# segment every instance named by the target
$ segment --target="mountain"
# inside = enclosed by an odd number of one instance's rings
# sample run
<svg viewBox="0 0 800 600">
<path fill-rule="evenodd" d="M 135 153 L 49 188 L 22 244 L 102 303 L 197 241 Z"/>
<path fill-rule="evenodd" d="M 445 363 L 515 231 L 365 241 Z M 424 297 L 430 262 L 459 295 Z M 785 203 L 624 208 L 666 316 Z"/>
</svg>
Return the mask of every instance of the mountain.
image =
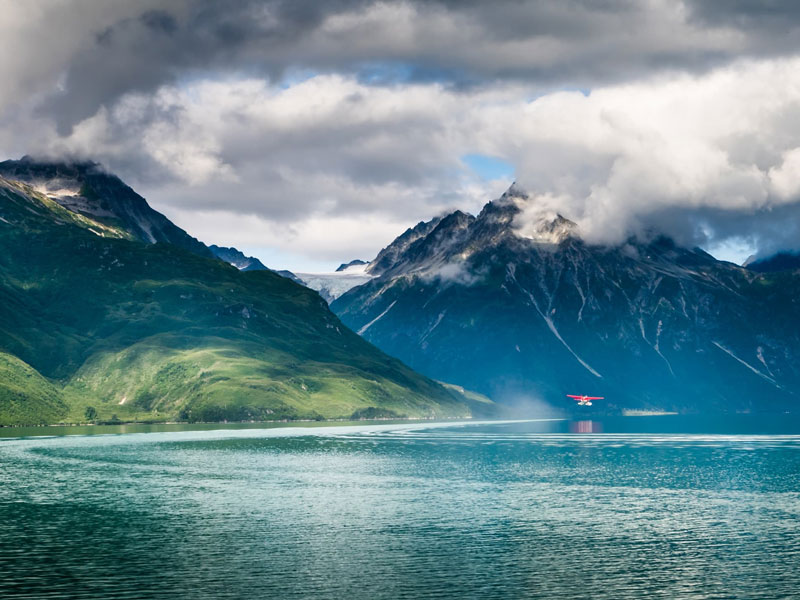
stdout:
<svg viewBox="0 0 800 600">
<path fill-rule="evenodd" d="M 379 252 L 376 258 L 367 265 L 365 271 L 376 276 L 380 276 L 389 268 L 396 264 L 413 243 L 424 238 L 434 230 L 442 219 L 436 218 L 426 222 L 420 222 L 414 227 L 407 230 L 397 238 L 388 246 Z"/>
<path fill-rule="evenodd" d="M 772 272 L 800 270 L 800 254 L 789 252 L 780 252 L 772 256 L 760 259 L 753 260 L 749 260 L 743 265 L 749 270 L 761 273 L 768 273 Z"/>
<path fill-rule="evenodd" d="M 348 268 L 352 269 L 360 265 L 367 265 L 365 261 L 353 261 L 345 265 L 341 265 L 335 273 L 304 273 L 299 275 L 287 270 L 272 270 L 276 273 L 295 282 L 318 292 L 326 302 L 330 302 L 349 289 L 366 281 L 370 277 L 352 277 L 351 274 L 345 274 Z M 208 247 L 214 255 L 221 260 L 236 267 L 241 271 L 264 270 L 271 270 L 256 258 L 247 256 L 236 248 L 213 245 Z"/>
<path fill-rule="evenodd" d="M 19 160 L 7 160 L 0 163 L 0 175 L 6 179 L 24 182 L 72 212 L 85 216 L 104 226 L 125 232 L 125 236 L 148 243 L 168 243 L 185 249 L 202 256 L 212 256 L 210 250 L 203 244 L 172 223 L 165 216 L 151 208 L 145 200 L 116 176 L 107 172 L 97 163 L 87 161 L 81 162 L 58 162 L 34 159 L 26 156 Z"/>
<path fill-rule="evenodd" d="M 717 411 L 762 411 L 796 409 L 800 387 L 800 274 L 760 274 L 716 259 L 701 250 L 682 248 L 664 236 L 642 241 L 634 239 L 613 248 L 585 244 L 575 223 L 548 211 L 514 186 L 499 199 L 486 205 L 477 217 L 459 211 L 413 227 L 384 249 L 365 270 L 376 277 L 344 294 L 330 305 L 344 323 L 370 341 L 426 375 L 472 388 L 506 404 L 564 407 L 566 393 L 606 396 L 607 400 L 590 410 Z"/>
<path fill-rule="evenodd" d="M 285 278 L 287 278 L 301 285 L 305 285 L 303 281 L 299 278 L 292 272 L 288 270 L 273 270 L 271 271 Z"/>
<path fill-rule="evenodd" d="M 234 266 L 241 271 L 264 270 L 269 270 L 258 258 L 245 256 L 242 252 L 235 248 L 231 247 L 221 247 L 216 245 L 212 245 L 207 248 L 218 258 Z"/>
<path fill-rule="evenodd" d="M 212 245 L 208 247 L 215 257 L 225 262 L 234 266 L 241 271 L 269 270 L 302 285 L 306 285 L 295 274 L 287 270 L 278 270 L 270 269 L 263 264 L 260 260 L 254 257 L 249 257 L 237 249 L 232 247 L 221 247 L 216 245 Z"/>
<path fill-rule="evenodd" d="M 36 189 L 55 190 L 52 180 L 33 178 L 35 185 L 0 177 L 0 425 L 82 421 L 95 415 L 98 420 L 203 421 L 298 418 L 333 418 L 368 415 L 397 416 L 466 416 L 477 403 L 470 396 L 449 390 L 391 358 L 343 326 L 316 293 L 268 270 L 242 271 L 201 253 L 190 237 L 146 208 L 144 201 L 120 181 L 88 164 L 49 167 L 73 191 L 49 197 Z M 178 243 L 148 243 L 162 235 L 173 235 Z M 28 181 L 41 167 L 23 170 Z M 145 241 L 131 231 L 150 232 Z M 139 230 L 129 220 L 137 214 Z"/>
<path fill-rule="evenodd" d="M 368 261 L 360 260 L 361 259 L 356 259 L 346 263 L 341 264 L 336 270 L 336 272 L 343 272 L 349 269 L 357 268 L 359 267 L 369 265 Z"/>
</svg>

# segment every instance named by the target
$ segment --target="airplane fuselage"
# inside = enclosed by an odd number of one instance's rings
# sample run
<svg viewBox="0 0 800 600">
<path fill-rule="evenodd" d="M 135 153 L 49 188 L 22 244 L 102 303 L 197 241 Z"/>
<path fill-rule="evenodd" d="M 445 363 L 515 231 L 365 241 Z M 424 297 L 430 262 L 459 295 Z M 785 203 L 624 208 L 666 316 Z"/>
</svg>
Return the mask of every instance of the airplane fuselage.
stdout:
<svg viewBox="0 0 800 600">
<path fill-rule="evenodd" d="M 592 406 L 592 400 L 600 400 L 605 398 L 601 397 L 593 397 L 582 395 L 581 396 L 575 395 L 568 395 L 566 396 L 578 402 L 578 406 Z"/>
</svg>

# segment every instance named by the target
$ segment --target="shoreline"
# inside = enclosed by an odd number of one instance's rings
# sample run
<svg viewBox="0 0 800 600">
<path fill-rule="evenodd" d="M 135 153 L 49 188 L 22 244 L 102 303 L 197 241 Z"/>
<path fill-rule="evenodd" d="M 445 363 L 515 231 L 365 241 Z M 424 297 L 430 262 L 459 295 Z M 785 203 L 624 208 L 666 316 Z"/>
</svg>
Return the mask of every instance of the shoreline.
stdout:
<svg viewBox="0 0 800 600">
<path fill-rule="evenodd" d="M 403 422 L 426 421 L 474 420 L 473 416 L 457 417 L 381 417 L 370 419 L 351 419 L 347 418 L 327 419 L 289 419 L 237 421 L 197 421 L 193 422 L 183 421 L 112 421 L 77 423 L 64 423 L 17 425 L 0 425 L 0 431 L 8 429 L 63 427 L 101 427 L 179 425 L 189 426 L 196 425 L 242 425 L 288 423 L 333 423 L 352 422 L 356 423 L 365 422 L 377 422 L 396 421 Z"/>
<path fill-rule="evenodd" d="M 41 428 L 102 427 L 141 426 L 173 426 L 240 425 L 314 423 L 321 424 L 387 422 L 473 421 L 520 420 L 538 419 L 597 420 L 607 418 L 632 417 L 682 416 L 686 417 L 743 416 L 792 415 L 799 413 L 789 411 L 694 413 L 685 413 L 669 411 L 629 409 L 623 409 L 621 413 L 584 415 L 572 413 L 558 416 L 550 415 L 532 417 L 528 416 L 492 418 L 488 417 L 463 416 L 451 417 L 382 417 L 355 419 L 346 417 L 327 419 L 286 419 L 264 420 L 230 421 L 116 421 L 88 422 L 65 422 L 46 424 L 0 425 L 0 432 L 7 430 Z"/>
<path fill-rule="evenodd" d="M 210 431 L 221 430 L 240 431 L 266 429 L 318 428 L 367 425 L 379 426 L 425 424 L 470 424 L 484 421 L 480 419 L 448 417 L 441 418 L 346 420 L 292 420 L 188 423 L 184 422 L 93 424 L 74 424 L 15 426 L 0 427 L 0 441 L 14 439 L 44 437 L 57 437 L 105 435 L 121 435 L 141 433 L 155 433 L 189 431 Z"/>
</svg>

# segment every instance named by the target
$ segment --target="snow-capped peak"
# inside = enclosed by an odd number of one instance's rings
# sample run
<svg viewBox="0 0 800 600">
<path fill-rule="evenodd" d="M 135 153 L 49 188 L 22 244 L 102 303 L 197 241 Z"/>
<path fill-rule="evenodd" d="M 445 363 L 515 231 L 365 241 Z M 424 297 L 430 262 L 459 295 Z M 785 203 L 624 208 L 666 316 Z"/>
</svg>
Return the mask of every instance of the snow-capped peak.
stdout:
<svg viewBox="0 0 800 600">
<path fill-rule="evenodd" d="M 513 214 L 511 221 L 511 227 L 518 236 L 540 243 L 551 244 L 556 244 L 560 243 L 569 237 L 578 235 L 578 229 L 577 224 L 561 215 L 560 210 L 564 203 L 562 198 L 548 194 L 531 195 L 515 183 L 494 203 L 508 213 Z"/>
<path fill-rule="evenodd" d="M 538 210 L 522 210 L 514 220 L 514 229 L 518 236 L 540 243 L 558 244 L 570 237 L 577 235 L 578 231 L 577 225 L 551 209 L 542 209 Z"/>
</svg>

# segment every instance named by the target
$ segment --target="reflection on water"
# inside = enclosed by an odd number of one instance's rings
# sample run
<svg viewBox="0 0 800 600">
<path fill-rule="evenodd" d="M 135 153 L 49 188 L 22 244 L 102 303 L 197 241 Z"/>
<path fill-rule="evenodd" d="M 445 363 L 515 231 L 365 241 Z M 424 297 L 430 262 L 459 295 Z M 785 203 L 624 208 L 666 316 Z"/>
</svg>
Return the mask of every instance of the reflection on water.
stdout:
<svg viewBox="0 0 800 600">
<path fill-rule="evenodd" d="M 714 431 L 721 423 L 635 420 L 622 421 L 584 422 L 561 421 L 455 425 L 374 425 L 218 430 L 0 440 L 0 598 L 367 598 L 791 598 L 800 587 L 800 528 L 800 428 L 785 420 L 730 423 L 727 434 Z"/>
<path fill-rule="evenodd" d="M 571 433 L 602 433 L 603 429 L 601 421 L 582 420 L 580 421 L 571 421 L 569 424 L 569 429 Z"/>
<path fill-rule="evenodd" d="M 255 430 L 288 428 L 301 429 L 324 427 L 363 425 L 363 422 L 356 421 L 330 422 L 302 421 L 287 421 L 281 422 L 212 423 L 199 423 L 189 424 L 185 423 L 131 424 L 107 425 L 77 425 L 0 428 L 0 438 L 85 435 L 104 435 L 142 433 L 159 433 L 195 431 L 243 430 L 248 429 Z M 414 421 L 402 420 L 400 421 L 386 421 L 382 424 L 408 424 Z"/>
</svg>

